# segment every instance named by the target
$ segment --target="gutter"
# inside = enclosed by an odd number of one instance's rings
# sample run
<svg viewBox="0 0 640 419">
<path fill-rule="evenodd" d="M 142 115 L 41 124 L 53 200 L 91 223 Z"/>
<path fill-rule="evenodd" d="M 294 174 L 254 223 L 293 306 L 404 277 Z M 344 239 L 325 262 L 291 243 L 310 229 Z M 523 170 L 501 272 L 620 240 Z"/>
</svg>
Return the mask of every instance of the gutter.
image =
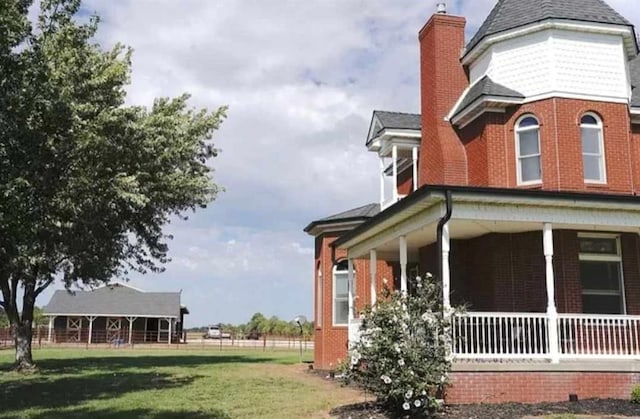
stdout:
<svg viewBox="0 0 640 419">
<path fill-rule="evenodd" d="M 443 218 L 440 219 L 437 226 L 437 247 L 440 254 L 438 258 L 438 274 L 439 280 L 442 280 L 443 270 L 443 262 L 441 257 L 443 249 L 443 241 L 442 239 L 444 226 L 448 223 L 452 216 L 452 192 L 448 188 L 445 192 L 446 213 Z"/>
</svg>

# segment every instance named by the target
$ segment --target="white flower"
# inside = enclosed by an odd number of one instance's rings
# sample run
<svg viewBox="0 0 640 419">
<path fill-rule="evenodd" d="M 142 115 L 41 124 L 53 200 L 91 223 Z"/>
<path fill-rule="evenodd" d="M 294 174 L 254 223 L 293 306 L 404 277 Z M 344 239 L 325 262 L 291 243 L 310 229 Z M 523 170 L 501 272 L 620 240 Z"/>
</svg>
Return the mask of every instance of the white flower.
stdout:
<svg viewBox="0 0 640 419">
<path fill-rule="evenodd" d="M 382 375 L 381 377 L 382 381 L 386 384 L 390 384 L 392 382 L 391 378 L 385 375 Z"/>
<path fill-rule="evenodd" d="M 426 276 L 427 279 L 429 279 L 433 278 L 433 275 L 431 273 L 427 273 Z"/>
<path fill-rule="evenodd" d="M 440 380 L 442 383 L 446 382 L 447 378 L 446 375 L 442 375 Z"/>
<path fill-rule="evenodd" d="M 394 350 L 398 353 L 402 352 L 401 351 L 401 350 L 400 346 L 396 343 L 395 345 L 394 343 Z"/>
<path fill-rule="evenodd" d="M 423 390 L 422 393 L 423 396 L 426 396 L 427 393 L 426 390 Z"/>
<path fill-rule="evenodd" d="M 415 407 L 419 408 L 421 405 L 421 401 L 419 400 L 415 400 L 414 403 Z"/>
<path fill-rule="evenodd" d="M 388 280 L 385 278 L 384 277 L 382 281 L 383 283 L 383 284 L 387 285 L 388 284 Z"/>
<path fill-rule="evenodd" d="M 413 395 L 413 390 L 409 389 L 405 394 L 405 399 L 411 399 Z"/>
<path fill-rule="evenodd" d="M 404 410 L 410 410 L 411 407 L 409 403 L 407 402 L 405 402 L 402 406 Z"/>
<path fill-rule="evenodd" d="M 398 363 L 400 366 L 404 366 L 405 364 L 404 358 L 403 360 L 401 357 L 398 361 Z"/>
</svg>

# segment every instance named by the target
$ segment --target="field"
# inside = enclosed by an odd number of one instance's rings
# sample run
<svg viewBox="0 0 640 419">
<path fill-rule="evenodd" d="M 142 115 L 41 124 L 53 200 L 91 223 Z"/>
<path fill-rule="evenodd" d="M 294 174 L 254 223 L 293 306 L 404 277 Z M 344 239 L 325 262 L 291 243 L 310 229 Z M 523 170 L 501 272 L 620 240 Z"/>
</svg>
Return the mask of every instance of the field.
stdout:
<svg viewBox="0 0 640 419">
<path fill-rule="evenodd" d="M 306 364 L 299 364 L 299 354 L 294 351 L 259 351 L 169 350 L 121 350 L 43 349 L 33 353 L 40 371 L 25 376 L 8 371 L 13 354 L 10 350 L 0 351 L 0 418 L 110 418 L 152 418 L 156 419 L 181 418 L 283 418 L 328 417 L 329 409 L 346 404 L 361 401 L 363 397 L 355 391 L 338 387 L 306 372 Z"/>
</svg>

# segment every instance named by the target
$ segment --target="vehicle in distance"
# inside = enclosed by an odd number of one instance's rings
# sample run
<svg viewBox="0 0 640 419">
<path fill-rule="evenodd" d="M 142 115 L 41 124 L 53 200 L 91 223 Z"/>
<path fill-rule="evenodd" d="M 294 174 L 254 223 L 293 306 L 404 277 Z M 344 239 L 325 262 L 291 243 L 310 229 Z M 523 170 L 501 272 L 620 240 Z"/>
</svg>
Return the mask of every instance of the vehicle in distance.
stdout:
<svg viewBox="0 0 640 419">
<path fill-rule="evenodd" d="M 222 331 L 221 325 L 210 325 L 207 329 L 203 336 L 204 339 L 230 339 L 231 337 L 230 333 Z"/>
</svg>

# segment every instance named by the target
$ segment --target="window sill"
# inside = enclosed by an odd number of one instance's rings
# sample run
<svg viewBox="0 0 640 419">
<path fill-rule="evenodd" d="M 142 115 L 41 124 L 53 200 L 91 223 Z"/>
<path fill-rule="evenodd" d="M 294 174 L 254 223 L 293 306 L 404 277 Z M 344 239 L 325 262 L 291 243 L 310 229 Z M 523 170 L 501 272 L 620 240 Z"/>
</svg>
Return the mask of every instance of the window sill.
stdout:
<svg viewBox="0 0 640 419">
<path fill-rule="evenodd" d="M 538 189 L 542 188 L 543 184 L 541 181 L 540 182 L 526 183 L 519 183 L 516 185 L 518 188 L 525 189 Z"/>
</svg>

